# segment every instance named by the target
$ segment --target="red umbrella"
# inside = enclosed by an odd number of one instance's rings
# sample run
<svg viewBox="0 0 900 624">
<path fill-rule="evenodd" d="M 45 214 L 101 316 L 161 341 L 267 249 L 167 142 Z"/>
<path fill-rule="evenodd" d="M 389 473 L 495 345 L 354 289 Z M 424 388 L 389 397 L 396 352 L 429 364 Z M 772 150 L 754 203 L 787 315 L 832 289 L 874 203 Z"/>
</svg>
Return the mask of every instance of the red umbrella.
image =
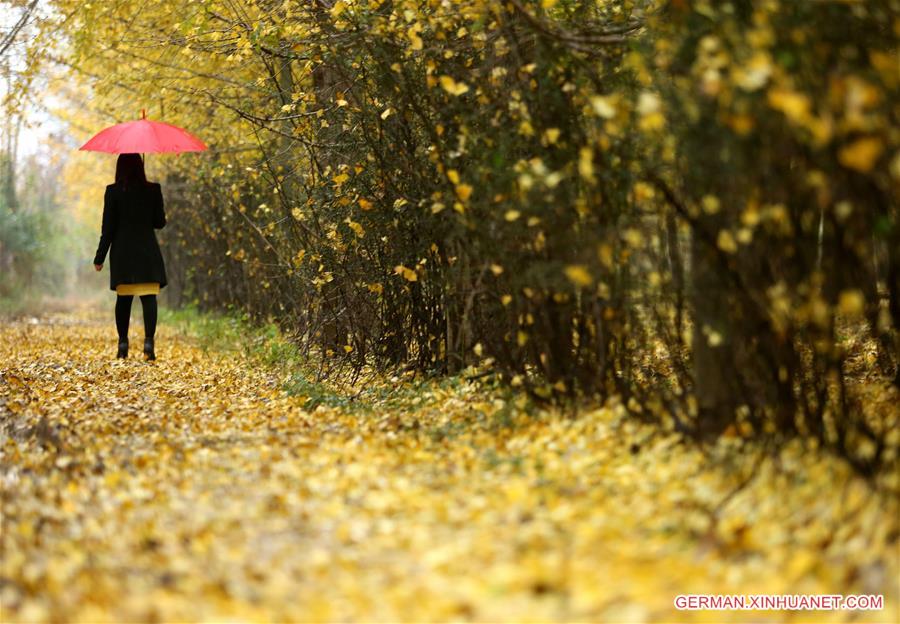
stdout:
<svg viewBox="0 0 900 624">
<path fill-rule="evenodd" d="M 166 153 L 202 151 L 208 149 L 201 140 L 179 127 L 169 124 L 146 119 L 146 112 L 142 109 L 142 120 L 122 123 L 107 128 L 98 133 L 79 149 L 87 151 L 96 151 L 110 153 Z"/>
</svg>

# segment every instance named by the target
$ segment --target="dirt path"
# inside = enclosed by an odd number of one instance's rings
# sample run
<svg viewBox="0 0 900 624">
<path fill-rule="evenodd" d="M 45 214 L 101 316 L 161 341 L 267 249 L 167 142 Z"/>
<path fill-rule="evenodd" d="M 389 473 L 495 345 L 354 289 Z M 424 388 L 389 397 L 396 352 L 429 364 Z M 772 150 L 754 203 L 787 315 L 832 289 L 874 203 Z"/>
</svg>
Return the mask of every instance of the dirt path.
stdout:
<svg viewBox="0 0 900 624">
<path fill-rule="evenodd" d="M 0 472 L 3 522 L 0 591 L 1 621 L 170 621 L 443 620 L 716 621 L 847 620 L 849 613 L 677 613 L 671 603 L 678 593 L 885 593 L 885 610 L 855 615 L 857 621 L 893 621 L 897 616 L 897 509 L 851 476 L 841 463 L 789 448 L 776 462 L 738 453 L 723 443 L 712 460 L 637 425 L 613 406 L 570 419 L 550 414 L 529 415 L 464 385 L 435 387 L 385 411 L 303 410 L 303 397 L 287 396 L 269 373 L 234 354 L 204 351 L 193 341 L 163 326 L 158 337 L 158 362 L 116 361 L 112 320 L 88 313 L 0 323 Z M 140 347 L 140 335 L 133 326 L 132 345 Z"/>
</svg>

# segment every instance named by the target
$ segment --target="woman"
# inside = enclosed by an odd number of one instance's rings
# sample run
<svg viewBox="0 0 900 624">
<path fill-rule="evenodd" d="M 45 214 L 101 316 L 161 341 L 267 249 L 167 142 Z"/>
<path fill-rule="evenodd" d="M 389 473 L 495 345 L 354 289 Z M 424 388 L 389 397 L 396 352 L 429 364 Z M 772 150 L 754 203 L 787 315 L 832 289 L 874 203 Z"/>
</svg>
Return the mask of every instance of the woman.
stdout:
<svg viewBox="0 0 900 624">
<path fill-rule="evenodd" d="M 140 297 L 143 310 L 145 336 L 144 353 L 148 360 L 155 360 L 154 339 L 157 317 L 157 295 L 167 282 L 163 259 L 154 231 L 165 226 L 166 220 L 160 184 L 146 181 L 142 157 L 137 154 L 120 154 L 116 164 L 115 183 L 106 187 L 100 241 L 94 260 L 95 270 L 100 271 L 107 253 L 110 249 L 110 288 L 117 293 L 115 314 L 118 337 L 118 358 L 126 358 L 128 353 L 128 331 L 132 302 L 135 295 Z"/>
</svg>

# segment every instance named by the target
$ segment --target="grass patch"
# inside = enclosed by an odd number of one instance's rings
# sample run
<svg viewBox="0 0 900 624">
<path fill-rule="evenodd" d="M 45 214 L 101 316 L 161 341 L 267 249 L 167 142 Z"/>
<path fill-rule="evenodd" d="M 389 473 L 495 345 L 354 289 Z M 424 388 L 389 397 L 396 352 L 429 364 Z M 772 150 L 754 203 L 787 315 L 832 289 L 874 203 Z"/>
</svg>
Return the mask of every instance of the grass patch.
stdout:
<svg viewBox="0 0 900 624">
<path fill-rule="evenodd" d="M 175 330 L 196 340 L 204 351 L 237 352 L 248 358 L 253 365 L 262 366 L 278 376 L 285 391 L 292 395 L 306 397 L 304 408 L 310 410 L 323 406 L 362 415 L 391 411 L 410 411 L 423 408 L 436 401 L 435 395 L 462 392 L 470 382 L 462 375 L 437 378 L 430 378 L 408 374 L 399 376 L 367 369 L 353 385 L 346 379 L 332 377 L 318 379 L 317 368 L 305 353 L 272 323 L 254 323 L 247 314 L 205 312 L 193 305 L 177 309 L 160 308 L 160 323 L 172 326 Z"/>
<path fill-rule="evenodd" d="M 8 296 L 0 296 L 0 318 L 15 318 L 31 314 L 41 310 L 41 297 L 32 293 L 20 292 L 16 292 Z"/>
</svg>

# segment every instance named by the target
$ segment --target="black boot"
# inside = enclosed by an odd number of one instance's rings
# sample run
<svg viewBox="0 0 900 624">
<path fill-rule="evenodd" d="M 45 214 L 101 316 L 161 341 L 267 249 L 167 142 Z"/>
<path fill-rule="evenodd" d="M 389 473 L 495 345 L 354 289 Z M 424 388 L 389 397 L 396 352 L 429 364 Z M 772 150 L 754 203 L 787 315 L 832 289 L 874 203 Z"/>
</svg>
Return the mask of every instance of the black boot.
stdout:
<svg viewBox="0 0 900 624">
<path fill-rule="evenodd" d="M 118 347 L 117 358 L 127 358 L 128 352 L 128 346 L 129 344 L 127 339 L 125 340 L 119 340 Z"/>
<path fill-rule="evenodd" d="M 156 358 L 154 348 L 154 338 L 145 338 L 143 351 L 145 356 L 147 360 L 155 360 Z"/>
</svg>

